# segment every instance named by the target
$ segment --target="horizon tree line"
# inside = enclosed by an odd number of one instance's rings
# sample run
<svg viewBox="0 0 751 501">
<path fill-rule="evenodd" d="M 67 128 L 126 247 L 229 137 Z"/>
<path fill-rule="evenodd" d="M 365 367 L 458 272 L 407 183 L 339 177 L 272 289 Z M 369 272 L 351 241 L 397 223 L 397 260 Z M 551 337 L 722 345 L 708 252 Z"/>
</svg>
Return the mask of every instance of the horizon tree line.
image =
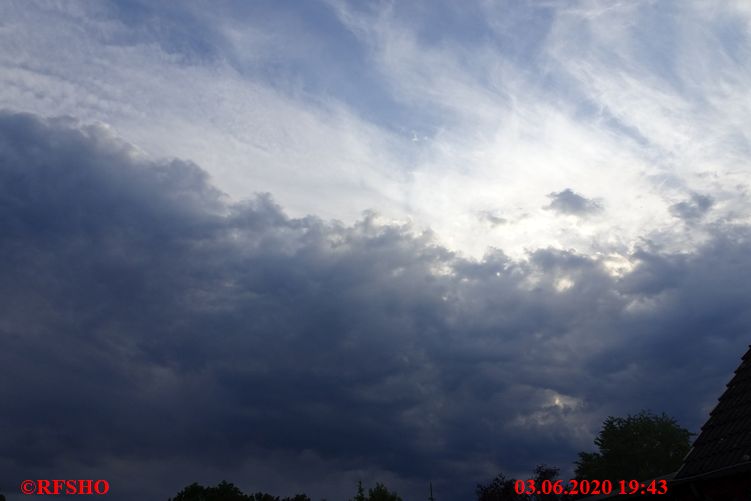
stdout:
<svg viewBox="0 0 751 501">
<path fill-rule="evenodd" d="M 664 413 L 658 415 L 647 411 L 643 411 L 625 418 L 608 416 L 594 441 L 598 452 L 579 452 L 575 465 L 575 480 L 609 480 L 614 483 L 620 480 L 648 480 L 673 472 L 678 469 L 690 449 L 690 439 L 693 434 L 678 424 L 676 420 Z M 231 482 L 223 481 L 215 486 L 206 487 L 195 483 L 188 485 L 167 501 L 313 501 L 307 494 L 300 493 L 290 497 L 279 497 L 262 491 L 247 495 Z M 515 478 L 508 478 L 500 472 L 496 477 L 486 483 L 477 484 L 475 489 L 476 501 L 562 501 L 587 497 L 558 494 L 532 494 L 518 493 L 520 485 Z M 366 491 L 361 481 L 357 482 L 355 495 L 347 501 L 404 501 L 398 494 L 379 482 Z M 554 482 L 559 481 L 560 468 L 539 463 L 525 481 L 534 480 L 539 487 L 544 481 Z M 441 501 L 440 496 L 434 499 L 431 481 L 425 497 L 428 501 Z M 0 493 L 0 501 L 5 501 L 5 496 Z"/>
</svg>

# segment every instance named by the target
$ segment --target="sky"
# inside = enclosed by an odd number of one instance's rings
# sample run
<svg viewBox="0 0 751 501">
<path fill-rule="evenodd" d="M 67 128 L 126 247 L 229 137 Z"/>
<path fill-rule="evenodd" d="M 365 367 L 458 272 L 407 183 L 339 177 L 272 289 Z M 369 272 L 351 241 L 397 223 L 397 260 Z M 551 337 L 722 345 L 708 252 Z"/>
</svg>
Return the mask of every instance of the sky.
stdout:
<svg viewBox="0 0 751 501">
<path fill-rule="evenodd" d="M 232 481 L 244 490 L 347 500 L 357 481 L 384 482 L 408 500 L 424 498 L 429 480 L 439 501 L 472 500 L 475 485 L 498 474 L 526 478 L 539 462 L 558 466 L 569 476 L 578 451 L 587 451 L 606 416 L 665 411 L 696 433 L 751 342 L 751 230 L 749 180 L 751 144 L 751 4 L 744 1 L 291 1 L 9 1 L 0 4 L 0 381 L 0 492 L 20 500 L 18 485 L 25 478 L 105 478 L 114 500 L 166 499 L 191 482 Z"/>
</svg>

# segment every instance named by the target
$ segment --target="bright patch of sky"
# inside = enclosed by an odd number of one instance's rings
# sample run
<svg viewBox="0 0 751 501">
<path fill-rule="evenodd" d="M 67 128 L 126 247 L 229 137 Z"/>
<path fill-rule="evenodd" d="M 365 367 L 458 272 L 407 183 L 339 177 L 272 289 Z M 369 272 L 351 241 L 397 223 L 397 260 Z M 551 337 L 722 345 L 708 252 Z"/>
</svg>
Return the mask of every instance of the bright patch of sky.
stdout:
<svg viewBox="0 0 751 501">
<path fill-rule="evenodd" d="M 267 191 L 293 216 L 309 214 L 350 222 L 372 209 L 388 220 L 411 221 L 416 230 L 432 227 L 439 243 L 477 258 L 493 246 L 517 258 L 537 248 L 573 249 L 627 267 L 624 256 L 646 240 L 669 250 L 689 250 L 705 239 L 708 225 L 748 222 L 748 180 L 751 55 L 751 10 L 745 2 L 684 1 L 536 2 L 330 2 L 8 2 L 0 6 L 0 106 L 50 116 L 69 115 L 83 122 L 102 122 L 153 158 L 178 157 L 194 161 L 210 173 L 215 184 L 237 201 Z"/>
</svg>

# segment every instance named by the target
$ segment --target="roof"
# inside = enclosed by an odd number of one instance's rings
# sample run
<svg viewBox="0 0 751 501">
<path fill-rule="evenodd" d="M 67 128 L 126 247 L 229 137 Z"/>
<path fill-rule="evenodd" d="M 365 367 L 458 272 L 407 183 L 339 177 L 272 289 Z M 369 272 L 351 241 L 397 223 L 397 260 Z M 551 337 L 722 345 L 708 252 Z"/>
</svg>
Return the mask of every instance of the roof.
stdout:
<svg viewBox="0 0 751 501">
<path fill-rule="evenodd" d="M 751 345 L 742 361 L 718 402 L 694 443 L 681 468 L 675 476 L 676 480 L 716 475 L 751 466 Z"/>
</svg>

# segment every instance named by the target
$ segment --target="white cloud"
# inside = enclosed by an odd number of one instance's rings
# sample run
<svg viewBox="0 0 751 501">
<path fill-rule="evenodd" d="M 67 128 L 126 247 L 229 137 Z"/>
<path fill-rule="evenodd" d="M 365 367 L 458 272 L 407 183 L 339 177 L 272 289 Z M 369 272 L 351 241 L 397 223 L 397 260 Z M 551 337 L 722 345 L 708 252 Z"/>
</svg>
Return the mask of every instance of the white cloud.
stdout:
<svg viewBox="0 0 751 501">
<path fill-rule="evenodd" d="M 39 37 L 0 53 L 2 69 L 0 104 L 46 115 L 71 115 L 86 121 L 96 120 L 112 124 L 124 138 L 135 143 L 154 156 L 176 156 L 193 160 L 208 168 L 219 188 L 240 199 L 261 191 L 271 191 L 296 214 L 314 213 L 327 217 L 353 219 L 372 206 L 387 214 L 399 214 L 402 175 L 396 167 L 401 146 L 376 126 L 367 123 L 336 101 L 286 93 L 268 84 L 245 78 L 222 60 L 209 63 L 184 65 L 179 57 L 167 53 L 157 44 L 114 45 L 107 42 L 129 28 L 114 21 L 93 21 L 77 26 L 78 19 L 66 19 L 63 12 L 48 12 L 38 8 L 40 17 L 34 21 L 46 27 Z M 28 37 L 31 19 L 18 19 L 7 24 L 0 35 L 0 44 L 7 49 Z"/>
<path fill-rule="evenodd" d="M 403 15 L 398 4 L 382 3 L 360 8 L 346 2 L 327 2 L 339 21 L 354 35 L 380 80 L 376 82 L 414 122 L 406 131 L 374 122 L 352 98 L 313 93 L 290 77 L 266 78 L 255 67 L 261 62 L 304 57 L 306 47 L 316 45 L 315 32 L 288 33 L 263 24 L 238 22 L 211 12 L 192 12 L 221 38 L 226 55 L 196 60 L 170 52 L 154 40 L 140 41 L 131 27 L 118 21 L 102 6 L 67 4 L 64 10 L 36 6 L 23 12 L 6 6 L 0 39 L 1 105 L 50 115 L 65 114 L 105 122 L 153 156 L 177 156 L 194 160 L 209 170 L 218 186 L 237 199 L 268 190 L 295 215 L 310 213 L 351 222 L 366 208 L 433 228 L 443 244 L 478 257 L 493 245 L 518 258 L 527 250 L 549 246 L 624 256 L 644 237 L 684 251 L 706 240 L 706 226 L 727 218 L 746 218 L 749 98 L 748 13 L 741 8 L 697 2 L 680 9 L 662 2 L 596 3 L 536 4 L 532 13 L 551 20 L 525 61 L 511 55 L 500 37 L 508 36 L 510 7 L 481 5 L 485 18 L 475 22 L 496 35 L 470 41 L 447 35 L 438 41 L 426 41 L 420 19 Z M 583 221 L 544 211 L 548 194 L 567 189 L 603 202 L 601 214 Z M 690 228 L 675 224 L 669 208 L 697 192 L 718 201 L 708 219 Z M 508 223 L 489 226 L 484 214 L 499 214 Z M 731 41 L 723 39 L 722 27 L 737 26 Z"/>
</svg>

